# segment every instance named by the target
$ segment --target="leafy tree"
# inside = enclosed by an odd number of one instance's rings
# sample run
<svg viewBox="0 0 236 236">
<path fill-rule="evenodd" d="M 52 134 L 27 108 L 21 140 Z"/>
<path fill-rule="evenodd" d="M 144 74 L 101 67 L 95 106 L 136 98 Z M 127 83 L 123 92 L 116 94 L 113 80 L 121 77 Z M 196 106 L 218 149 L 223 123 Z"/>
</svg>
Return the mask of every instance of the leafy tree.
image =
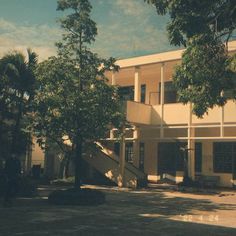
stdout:
<svg viewBox="0 0 236 236">
<path fill-rule="evenodd" d="M 3 156 L 10 152 L 21 154 L 25 152 L 26 145 L 28 141 L 28 135 L 22 131 L 26 126 L 25 122 L 25 118 L 30 110 L 30 106 L 34 95 L 34 91 L 36 87 L 36 81 L 34 73 L 35 68 L 37 64 L 37 55 L 29 49 L 27 51 L 27 59 L 21 52 L 16 52 L 10 53 L 6 55 L 0 59 L 0 124 L 0 128 L 1 144 L 3 144 Z"/>
<path fill-rule="evenodd" d="M 170 43 L 174 45 L 183 46 L 187 48 L 183 55 L 183 60 L 181 65 L 177 67 L 176 72 L 173 79 L 178 91 L 180 101 L 185 102 L 193 102 L 193 112 L 200 117 L 211 108 L 215 105 L 224 105 L 228 98 L 224 92 L 231 88 L 236 88 L 235 83 L 236 74 L 235 73 L 235 57 L 227 54 L 227 43 L 235 31 L 236 25 L 236 6 L 234 0 L 203 0 L 199 1 L 189 0 L 144 0 L 157 8 L 157 13 L 162 15 L 166 14 L 170 14 L 170 22 L 167 27 Z"/>
<path fill-rule="evenodd" d="M 74 157 L 75 165 L 75 187 L 80 189 L 82 155 L 87 149 L 91 145 L 100 138 L 104 138 L 107 132 L 113 125 L 119 126 L 119 121 L 122 116 L 119 110 L 119 103 L 117 99 L 114 87 L 108 85 L 105 75 L 106 71 L 119 69 L 114 64 L 114 58 L 102 59 L 97 55 L 90 51 L 89 46 L 95 39 L 97 32 L 96 23 L 90 18 L 90 14 L 92 7 L 88 0 L 59 0 L 57 9 L 61 11 L 69 10 L 69 14 L 65 18 L 61 19 L 61 26 L 65 31 L 62 42 L 57 43 L 58 49 L 58 56 L 50 58 L 39 65 L 37 74 L 40 82 L 40 88 L 36 96 L 36 109 L 33 119 L 39 141 L 43 141 L 47 137 L 54 141 L 60 146 L 62 150 L 71 152 Z M 64 144 L 67 140 L 71 142 L 71 148 L 67 151 Z"/>
<path fill-rule="evenodd" d="M 199 37 L 193 38 L 191 42 L 188 46 L 182 57 L 182 64 L 176 67 L 176 70 L 173 78 L 178 91 L 179 99 L 182 103 L 193 102 L 193 112 L 200 117 L 211 108 L 212 108 L 216 105 L 222 106 L 226 103 L 227 99 L 234 97 L 235 81 L 235 72 L 230 67 L 231 61 L 230 57 L 226 53 L 224 45 L 220 43 L 215 39 L 208 39 L 210 35 L 206 40 L 204 35 L 202 44 Z M 231 95 L 227 92 L 231 90 Z"/>
</svg>

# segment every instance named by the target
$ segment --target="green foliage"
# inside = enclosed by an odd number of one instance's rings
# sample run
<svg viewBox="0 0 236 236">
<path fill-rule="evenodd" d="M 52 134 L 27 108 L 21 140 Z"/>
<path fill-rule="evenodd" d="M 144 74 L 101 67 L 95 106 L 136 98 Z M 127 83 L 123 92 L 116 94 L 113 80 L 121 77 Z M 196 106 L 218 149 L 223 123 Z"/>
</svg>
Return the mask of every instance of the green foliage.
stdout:
<svg viewBox="0 0 236 236">
<path fill-rule="evenodd" d="M 96 54 L 90 51 L 89 46 L 95 39 L 97 31 L 95 22 L 90 18 L 91 6 L 88 0 L 58 0 L 58 10 L 64 11 L 68 10 L 68 14 L 65 18 L 61 19 L 61 26 L 65 31 L 62 42 L 57 43 L 58 49 L 58 56 L 50 58 L 39 65 L 36 73 L 40 83 L 40 88 L 35 96 L 35 112 L 32 117 L 33 125 L 37 131 L 36 135 L 39 142 L 43 142 L 46 137 L 52 140 L 58 144 L 64 152 L 71 152 L 75 161 L 76 171 L 75 185 L 80 185 L 80 173 L 82 153 L 91 145 L 100 138 L 104 138 L 109 129 L 113 126 L 120 127 L 122 115 L 120 111 L 120 105 L 116 93 L 116 88 L 108 85 L 105 75 L 105 71 L 118 70 L 114 58 L 102 59 Z M 68 146 L 63 144 L 66 139 L 71 141 L 71 146 L 68 151 Z"/>
<path fill-rule="evenodd" d="M 183 103 L 193 102 L 193 111 L 197 116 L 202 117 L 208 110 L 216 105 L 222 106 L 230 98 L 234 98 L 236 83 L 235 56 L 231 56 L 227 54 L 227 43 L 236 28 L 236 6 L 234 0 L 204 0 L 200 1 L 188 0 L 144 0 L 157 8 L 157 13 L 162 15 L 166 14 L 170 14 L 170 21 L 167 27 L 170 43 L 176 45 L 185 46 L 186 50 L 183 54 L 182 64 L 176 68 L 174 80 L 180 99 Z M 231 91 L 231 96 L 227 96 L 229 88 Z"/>
<path fill-rule="evenodd" d="M 26 59 L 24 55 L 18 52 L 9 53 L 0 59 L 0 140 L 1 144 L 4 144 L 1 153 L 4 158 L 12 152 L 16 153 L 21 154 L 25 152 L 26 145 L 29 140 L 28 136 L 23 130 L 26 126 L 26 118 L 28 113 L 31 109 L 31 102 L 34 95 L 34 91 L 36 87 L 36 80 L 34 75 L 34 71 L 37 63 L 37 55 L 28 48 L 27 54 L 28 58 Z"/>
<path fill-rule="evenodd" d="M 171 44 L 178 45 L 187 45 L 188 39 L 194 36 L 201 34 L 213 34 L 219 38 L 223 36 L 227 35 L 227 37 L 231 35 L 236 26 L 236 15 L 235 0 L 203 0 L 199 1 L 191 0 L 144 0 L 147 2 L 154 5 L 157 9 L 157 13 L 163 15 L 168 13 L 171 20 L 167 27 Z"/>
<path fill-rule="evenodd" d="M 37 183 L 32 179 L 28 177 L 20 177 L 18 181 L 18 189 L 17 196 L 22 197 L 32 197 L 36 195 L 37 193 Z M 6 181 L 5 176 L 0 174 L 0 197 L 4 195 L 6 187 Z"/>
<path fill-rule="evenodd" d="M 183 54 L 182 59 L 182 64 L 177 67 L 173 79 L 175 84 L 178 89 L 179 100 L 184 103 L 191 102 L 193 103 L 193 112 L 201 117 L 206 112 L 215 105 L 224 105 L 227 99 L 227 97 L 223 95 L 222 90 L 226 91 L 232 88 L 234 75 L 233 71 L 229 69 L 229 60 L 224 47 L 221 43 L 214 39 L 210 39 L 208 35 L 207 38 L 200 38 L 194 37 Z"/>
<path fill-rule="evenodd" d="M 49 202 L 49 203 L 59 205 L 90 205 L 88 206 L 101 204 L 105 202 L 105 194 L 100 191 L 91 189 L 77 189 L 71 188 L 73 189 L 62 190 L 58 190 L 51 193 L 48 198 Z"/>
</svg>

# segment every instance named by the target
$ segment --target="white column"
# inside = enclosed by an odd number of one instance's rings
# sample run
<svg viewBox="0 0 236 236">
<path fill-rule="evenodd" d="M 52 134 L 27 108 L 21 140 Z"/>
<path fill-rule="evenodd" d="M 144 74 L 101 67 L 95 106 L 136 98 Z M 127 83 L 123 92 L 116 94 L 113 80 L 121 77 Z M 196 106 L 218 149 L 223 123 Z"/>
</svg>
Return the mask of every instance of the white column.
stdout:
<svg viewBox="0 0 236 236">
<path fill-rule="evenodd" d="M 112 129 L 110 129 L 110 139 L 114 139 L 114 130 Z"/>
<path fill-rule="evenodd" d="M 118 185 L 120 187 L 124 187 L 125 185 L 125 129 L 123 129 L 123 133 L 120 144 L 120 149 L 119 164 L 119 168 Z"/>
<path fill-rule="evenodd" d="M 221 122 L 220 131 L 220 136 L 223 137 L 224 137 L 224 106 L 222 106 L 221 109 L 221 120 L 220 124 Z"/>
<path fill-rule="evenodd" d="M 195 178 L 195 142 L 192 138 L 194 135 L 194 128 L 192 128 L 192 103 L 190 103 L 189 106 L 189 112 L 188 129 L 188 163 L 188 175 L 193 181 Z"/>
<path fill-rule="evenodd" d="M 164 69 L 165 65 L 163 62 L 161 65 L 161 86 L 160 97 L 161 113 L 161 122 L 160 127 L 161 125 L 160 130 L 160 137 L 163 138 L 164 136 L 163 122 L 164 116 L 164 82 L 165 76 L 164 72 L 165 73 Z"/>
<path fill-rule="evenodd" d="M 141 100 L 141 82 L 140 73 L 140 69 L 139 67 L 135 67 L 134 85 L 134 101 L 136 102 L 140 102 Z"/>
<path fill-rule="evenodd" d="M 133 143 L 134 159 L 134 163 L 133 163 L 135 167 L 139 168 L 139 128 L 137 127 L 135 127 L 133 132 L 133 136 L 134 140 Z"/>
</svg>

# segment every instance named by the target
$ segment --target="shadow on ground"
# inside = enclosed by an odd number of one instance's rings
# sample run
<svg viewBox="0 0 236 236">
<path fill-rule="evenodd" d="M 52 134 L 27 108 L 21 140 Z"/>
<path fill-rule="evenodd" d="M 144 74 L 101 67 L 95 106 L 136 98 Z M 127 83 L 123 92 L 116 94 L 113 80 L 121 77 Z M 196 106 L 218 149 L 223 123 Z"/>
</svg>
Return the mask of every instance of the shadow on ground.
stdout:
<svg viewBox="0 0 236 236">
<path fill-rule="evenodd" d="M 64 235 L 147 235 L 206 235 L 223 236 L 236 235 L 236 225 L 229 227 L 227 220 L 223 215 L 227 212 L 229 220 L 236 222 L 236 218 L 232 218 L 236 213 L 236 206 L 235 202 L 218 202 L 213 200 L 208 196 L 201 196 L 201 199 L 187 196 L 171 191 L 158 190 L 152 191 L 147 190 L 131 191 L 126 189 L 120 190 L 114 187 L 106 188 L 101 188 L 106 194 L 106 203 L 98 206 L 54 206 L 48 204 L 46 197 L 51 188 L 45 187 L 40 190 L 40 196 L 37 198 L 26 199 L 22 198 L 16 200 L 13 208 L 4 208 L 0 207 L 0 235 L 8 236 L 17 235 Z"/>
</svg>

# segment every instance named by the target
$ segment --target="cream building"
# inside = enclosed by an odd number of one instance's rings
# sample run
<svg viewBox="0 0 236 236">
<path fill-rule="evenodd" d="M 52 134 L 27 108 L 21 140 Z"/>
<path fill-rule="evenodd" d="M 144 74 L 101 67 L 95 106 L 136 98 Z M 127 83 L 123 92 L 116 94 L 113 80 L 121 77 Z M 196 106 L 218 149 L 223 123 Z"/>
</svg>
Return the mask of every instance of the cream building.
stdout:
<svg viewBox="0 0 236 236">
<path fill-rule="evenodd" d="M 97 143 L 101 151 L 94 154 L 87 154 L 83 157 L 88 163 L 104 175 L 121 186 L 135 187 L 144 185 L 147 181 L 152 182 L 156 182 L 161 179 L 166 178 L 178 182 L 182 181 L 184 173 L 184 162 L 188 167 L 188 176 L 194 180 L 203 176 L 210 180 L 212 176 L 217 185 L 231 187 L 236 184 L 236 103 L 230 99 L 224 107 L 215 106 L 201 120 L 191 113 L 191 104 L 184 105 L 177 102 L 176 92 L 172 83 L 172 76 L 175 66 L 181 63 L 182 50 L 161 53 L 116 61 L 120 68 L 119 72 L 115 73 L 109 72 L 107 75 L 110 84 L 118 86 L 119 93 L 124 101 L 124 109 L 126 114 L 126 118 L 131 126 L 125 128 L 125 135 L 118 141 L 115 129 L 111 130 L 108 138 Z M 52 156 L 45 158 L 45 163 L 58 163 L 58 157 Z M 236 41 L 233 41 L 228 44 L 230 53 L 236 53 Z M 46 164 L 45 168 L 51 173 L 51 168 Z"/>
<path fill-rule="evenodd" d="M 191 104 L 184 105 L 177 102 L 176 92 L 173 87 L 172 80 L 172 76 L 175 66 L 181 63 L 181 56 L 184 50 L 178 50 L 162 53 L 120 60 L 116 62 L 120 67 L 120 71 L 116 73 L 111 73 L 107 74 L 110 84 L 118 86 L 120 95 L 126 102 L 126 118 L 131 126 L 126 129 L 126 134 L 123 140 L 123 145 L 120 145 L 115 138 L 115 130 L 110 131 L 110 137 L 102 143 L 105 151 L 118 156 L 120 177 L 125 176 L 126 166 L 131 164 L 137 169 L 146 174 L 148 181 L 155 182 L 163 178 L 168 178 L 177 182 L 182 181 L 183 175 L 184 155 L 187 155 L 188 174 L 193 180 L 201 176 L 217 176 L 218 185 L 232 187 L 233 183 L 236 184 L 236 103 L 230 99 L 224 107 L 217 106 L 201 119 L 191 113 Z M 230 53 L 236 53 L 236 41 L 229 42 L 229 49 Z M 103 172 L 109 177 L 109 167 Z M 126 180 L 123 185 L 129 185 Z"/>
</svg>

